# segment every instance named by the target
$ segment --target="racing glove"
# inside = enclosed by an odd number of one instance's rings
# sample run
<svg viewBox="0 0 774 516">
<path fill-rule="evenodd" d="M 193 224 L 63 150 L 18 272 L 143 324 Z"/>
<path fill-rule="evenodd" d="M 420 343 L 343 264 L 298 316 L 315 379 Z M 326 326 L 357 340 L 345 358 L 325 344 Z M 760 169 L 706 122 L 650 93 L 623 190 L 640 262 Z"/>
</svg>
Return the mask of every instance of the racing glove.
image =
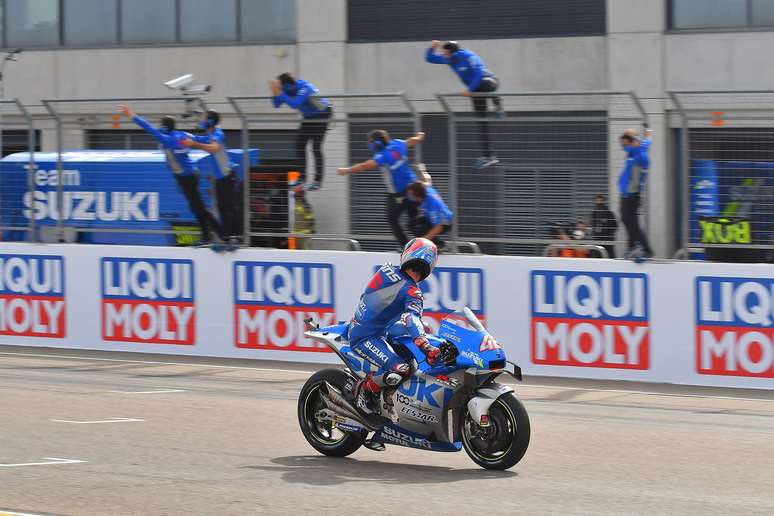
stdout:
<svg viewBox="0 0 774 516">
<path fill-rule="evenodd" d="M 415 345 L 424 353 L 427 358 L 428 363 L 432 365 L 436 363 L 439 359 L 440 353 L 440 349 L 430 344 L 428 340 L 424 337 L 417 337 L 414 341 Z"/>
</svg>

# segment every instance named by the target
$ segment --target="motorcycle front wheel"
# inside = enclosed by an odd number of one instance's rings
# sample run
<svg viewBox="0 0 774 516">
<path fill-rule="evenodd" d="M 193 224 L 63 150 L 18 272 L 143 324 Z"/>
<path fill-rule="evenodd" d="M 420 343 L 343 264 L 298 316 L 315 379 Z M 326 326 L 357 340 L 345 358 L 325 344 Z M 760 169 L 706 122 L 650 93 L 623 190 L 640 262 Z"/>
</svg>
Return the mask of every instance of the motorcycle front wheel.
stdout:
<svg viewBox="0 0 774 516">
<path fill-rule="evenodd" d="M 463 445 L 469 457 L 481 467 L 492 470 L 504 470 L 512 467 L 522 459 L 527 450 L 530 439 L 530 423 L 526 410 L 513 393 L 508 393 L 499 397 L 491 406 L 489 410 L 489 426 L 481 426 L 471 418 L 466 405 L 461 423 L 461 432 Z"/>
<path fill-rule="evenodd" d="M 350 378 L 344 371 L 336 369 L 325 369 L 318 372 L 308 379 L 303 387 L 298 400 L 298 421 L 304 436 L 311 446 L 324 455 L 336 457 L 344 457 L 354 453 L 362 444 L 368 432 L 344 432 L 337 428 L 332 421 L 318 421 L 316 417 L 317 412 L 327 407 L 321 395 L 325 392 L 325 381 L 344 393 L 346 383 Z"/>
</svg>

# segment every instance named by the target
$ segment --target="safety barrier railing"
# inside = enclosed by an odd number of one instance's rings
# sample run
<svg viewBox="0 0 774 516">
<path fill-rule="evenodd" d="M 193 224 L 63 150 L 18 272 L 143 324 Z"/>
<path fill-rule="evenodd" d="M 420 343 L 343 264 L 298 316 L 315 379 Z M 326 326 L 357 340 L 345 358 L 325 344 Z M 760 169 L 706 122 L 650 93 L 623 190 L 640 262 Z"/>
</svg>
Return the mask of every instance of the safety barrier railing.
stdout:
<svg viewBox="0 0 774 516">
<path fill-rule="evenodd" d="M 17 99 L 0 101 L 0 149 L 5 150 L 12 148 L 26 151 L 26 154 L 15 156 L 15 162 L 4 161 L 0 162 L 0 228 L 3 232 L 3 239 L 36 241 L 35 194 L 36 181 L 45 182 L 50 178 L 37 175 L 34 152 L 38 144 L 35 123 L 28 109 Z"/>
<path fill-rule="evenodd" d="M 763 261 L 774 258 L 774 91 L 762 90 L 735 90 L 731 91 L 670 91 L 669 95 L 677 115 L 680 129 L 679 158 L 682 193 L 680 207 L 682 256 L 690 256 L 689 250 L 703 250 L 707 258 L 732 261 Z"/>
<path fill-rule="evenodd" d="M 642 129 L 649 119 L 638 97 L 632 92 L 602 91 L 575 91 L 570 92 L 534 92 L 479 94 L 442 94 L 436 95 L 447 116 L 448 150 L 450 175 L 449 198 L 456 215 L 452 240 L 461 238 L 478 242 L 484 252 L 494 254 L 540 254 L 543 247 L 564 237 L 565 232 L 582 232 L 584 241 L 607 246 L 611 252 L 615 243 L 625 237 L 620 223 L 616 237 L 611 227 L 618 204 L 616 178 L 626 159 L 618 138 L 626 128 Z M 592 221 L 593 199 L 601 194 L 610 198 L 609 210 L 600 209 Z M 594 227 L 607 229 L 594 235 Z"/>
<path fill-rule="evenodd" d="M 546 246 L 543 256 L 562 257 L 582 257 L 605 258 L 609 258 L 609 255 L 604 246 L 597 245 L 566 243 L 553 243 Z M 570 251 L 570 254 L 564 254 L 564 251 Z M 597 256 L 592 256 L 595 252 Z"/>
<path fill-rule="evenodd" d="M 260 165 L 252 167 L 247 186 L 244 191 L 244 203 L 248 208 L 244 214 L 245 239 L 255 245 L 302 248 L 312 234 L 316 239 L 357 240 L 364 250 L 393 250 L 399 245 L 387 221 L 385 198 L 387 190 L 381 170 L 372 170 L 344 177 L 337 174 L 338 169 L 371 159 L 373 153 L 368 147 L 367 138 L 370 131 L 377 129 L 385 130 L 394 138 L 406 139 L 422 129 L 422 119 L 411 101 L 402 92 L 378 94 L 345 94 L 325 95 L 319 100 L 321 104 L 329 103 L 331 109 L 328 115 L 304 119 L 285 105 L 275 107 L 271 96 L 233 96 L 227 98 L 241 121 L 243 149 L 260 148 Z M 422 160 L 422 145 L 411 149 L 411 160 L 417 163 Z M 404 212 L 399 221 L 410 238 L 410 222 Z M 319 179 L 320 189 L 307 187 Z M 286 190 L 294 190 L 294 195 L 286 195 Z"/>
</svg>

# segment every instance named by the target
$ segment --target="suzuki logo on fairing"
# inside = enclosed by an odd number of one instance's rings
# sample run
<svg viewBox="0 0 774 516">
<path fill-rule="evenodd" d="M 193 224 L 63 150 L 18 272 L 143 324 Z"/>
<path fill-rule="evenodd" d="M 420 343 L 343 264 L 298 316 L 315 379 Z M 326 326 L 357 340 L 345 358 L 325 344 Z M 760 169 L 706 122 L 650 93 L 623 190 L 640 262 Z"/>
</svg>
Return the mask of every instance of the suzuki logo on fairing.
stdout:
<svg viewBox="0 0 774 516">
<path fill-rule="evenodd" d="M 364 346 L 381 360 L 382 363 L 385 363 L 389 360 L 386 354 L 370 341 L 364 342 Z"/>
<path fill-rule="evenodd" d="M 439 390 L 443 392 L 442 402 L 444 407 L 455 393 L 453 389 L 446 388 L 434 383 L 429 384 L 423 379 L 419 379 L 413 376 L 409 382 L 404 382 L 399 391 L 399 392 L 412 398 L 416 398 L 419 402 L 438 408 L 441 406 L 436 398 L 436 394 Z"/>
<path fill-rule="evenodd" d="M 398 431 L 389 426 L 385 426 L 381 431 L 382 435 L 385 440 L 389 440 L 405 446 L 416 446 L 431 449 L 431 446 L 427 438 L 416 437 L 403 432 Z"/>
</svg>

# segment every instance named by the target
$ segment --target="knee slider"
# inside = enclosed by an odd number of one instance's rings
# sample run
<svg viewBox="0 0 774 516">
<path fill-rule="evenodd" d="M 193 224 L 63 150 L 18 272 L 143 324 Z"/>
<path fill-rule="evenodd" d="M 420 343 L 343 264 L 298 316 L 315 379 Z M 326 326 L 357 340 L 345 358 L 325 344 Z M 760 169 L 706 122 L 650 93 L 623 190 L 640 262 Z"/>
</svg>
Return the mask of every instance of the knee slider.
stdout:
<svg viewBox="0 0 774 516">
<path fill-rule="evenodd" d="M 383 377 L 383 380 L 386 385 L 394 386 L 400 383 L 409 376 L 410 372 L 410 366 L 406 363 L 401 363 L 394 366 L 391 371 L 387 372 Z"/>
</svg>

